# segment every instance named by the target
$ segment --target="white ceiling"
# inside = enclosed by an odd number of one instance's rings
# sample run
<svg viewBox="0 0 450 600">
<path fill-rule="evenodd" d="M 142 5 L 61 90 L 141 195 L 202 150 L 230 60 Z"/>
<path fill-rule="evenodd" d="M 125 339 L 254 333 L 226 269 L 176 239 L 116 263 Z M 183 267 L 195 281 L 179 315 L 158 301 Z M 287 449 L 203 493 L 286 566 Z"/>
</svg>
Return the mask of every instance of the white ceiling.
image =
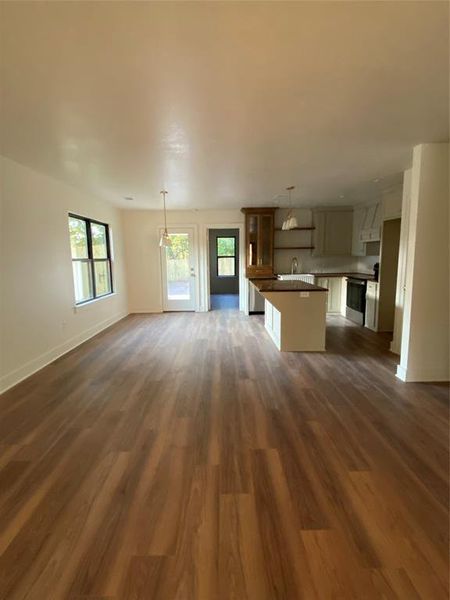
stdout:
<svg viewBox="0 0 450 600">
<path fill-rule="evenodd" d="M 218 208 L 273 204 L 275 199 L 284 204 L 284 187 L 296 184 L 295 203 L 302 205 L 356 202 L 410 165 L 411 149 L 416 143 L 448 140 L 448 4 L 444 2 L 180 2 L 1 2 L 3 106 L 1 110 L 2 154 L 124 207 L 160 208 L 159 191 L 163 186 L 169 190 L 168 203 L 170 208 Z M 375 184 L 372 179 L 388 177 Z M 122 200 L 132 195 L 134 202 Z"/>
</svg>

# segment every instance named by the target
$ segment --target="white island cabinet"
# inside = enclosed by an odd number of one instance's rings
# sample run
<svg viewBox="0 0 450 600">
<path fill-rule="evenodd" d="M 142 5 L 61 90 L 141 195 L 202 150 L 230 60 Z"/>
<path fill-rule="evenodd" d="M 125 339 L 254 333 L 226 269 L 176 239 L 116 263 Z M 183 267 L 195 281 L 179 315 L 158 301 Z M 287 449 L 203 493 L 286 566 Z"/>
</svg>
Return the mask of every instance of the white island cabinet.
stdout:
<svg viewBox="0 0 450 600">
<path fill-rule="evenodd" d="M 252 282 L 265 299 L 265 327 L 276 346 L 281 351 L 303 352 L 320 351 L 325 351 L 327 289 L 299 281 L 287 281 L 253 280 Z"/>
<path fill-rule="evenodd" d="M 281 330 L 281 313 L 272 303 L 265 299 L 265 327 L 275 344 L 280 350 Z"/>
</svg>

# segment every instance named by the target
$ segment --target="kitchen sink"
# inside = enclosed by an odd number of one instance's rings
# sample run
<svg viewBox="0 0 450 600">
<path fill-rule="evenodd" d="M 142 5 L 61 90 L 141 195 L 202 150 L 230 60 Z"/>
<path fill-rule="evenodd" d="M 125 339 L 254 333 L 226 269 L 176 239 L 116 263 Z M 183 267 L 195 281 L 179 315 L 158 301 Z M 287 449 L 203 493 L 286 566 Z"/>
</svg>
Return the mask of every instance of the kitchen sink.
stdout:
<svg viewBox="0 0 450 600">
<path fill-rule="evenodd" d="M 303 274 L 299 273 L 301 274 L 279 274 L 278 277 L 279 280 L 298 280 L 313 284 L 314 284 L 314 280 L 315 276 L 312 274 Z"/>
</svg>

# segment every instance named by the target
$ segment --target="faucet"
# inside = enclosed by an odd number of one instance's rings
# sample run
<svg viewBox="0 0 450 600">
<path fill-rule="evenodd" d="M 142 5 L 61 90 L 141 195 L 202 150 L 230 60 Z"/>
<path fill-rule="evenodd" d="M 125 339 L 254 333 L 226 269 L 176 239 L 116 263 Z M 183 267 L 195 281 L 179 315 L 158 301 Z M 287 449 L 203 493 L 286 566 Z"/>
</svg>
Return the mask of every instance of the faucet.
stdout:
<svg viewBox="0 0 450 600">
<path fill-rule="evenodd" d="M 298 262 L 297 257 L 293 257 L 291 261 L 291 274 L 296 274 L 298 271 Z"/>
</svg>

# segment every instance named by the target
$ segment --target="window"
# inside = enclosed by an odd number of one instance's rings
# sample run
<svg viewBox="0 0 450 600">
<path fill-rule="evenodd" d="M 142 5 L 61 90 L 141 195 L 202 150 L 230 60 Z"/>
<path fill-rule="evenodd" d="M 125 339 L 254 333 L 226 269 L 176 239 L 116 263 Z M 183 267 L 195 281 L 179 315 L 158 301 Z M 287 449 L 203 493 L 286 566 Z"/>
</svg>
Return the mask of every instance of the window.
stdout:
<svg viewBox="0 0 450 600">
<path fill-rule="evenodd" d="M 112 281 L 110 233 L 108 225 L 97 221 L 75 215 L 69 213 L 69 228 L 76 304 L 81 304 L 93 299 L 102 297 L 112 293 L 113 289 Z"/>
<path fill-rule="evenodd" d="M 236 275 L 236 237 L 216 237 L 217 263 L 217 277 L 232 277 Z"/>
</svg>

